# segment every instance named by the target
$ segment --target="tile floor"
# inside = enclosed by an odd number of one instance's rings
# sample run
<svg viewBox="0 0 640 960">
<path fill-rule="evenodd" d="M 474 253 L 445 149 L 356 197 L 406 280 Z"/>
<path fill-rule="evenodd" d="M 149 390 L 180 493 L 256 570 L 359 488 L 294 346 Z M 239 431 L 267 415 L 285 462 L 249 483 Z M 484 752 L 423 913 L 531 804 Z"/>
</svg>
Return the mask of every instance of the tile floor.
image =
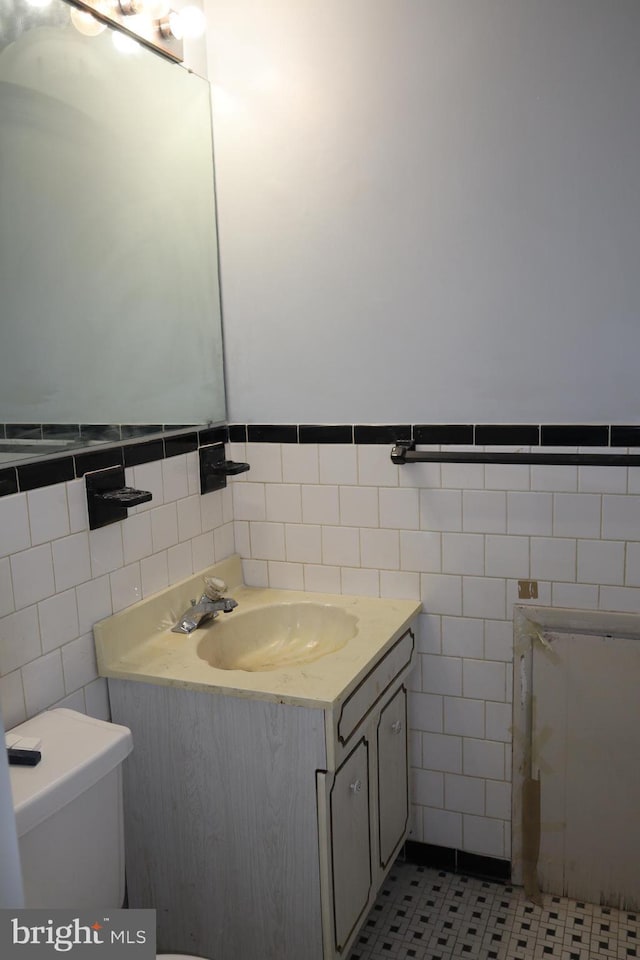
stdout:
<svg viewBox="0 0 640 960">
<path fill-rule="evenodd" d="M 538 960 L 626 960 L 640 955 L 640 915 L 544 894 L 542 908 L 525 899 L 523 889 L 498 882 L 488 882 L 399 861 L 392 869 L 350 955 L 348 960 L 375 960 L 415 958 L 419 960 Z"/>
</svg>

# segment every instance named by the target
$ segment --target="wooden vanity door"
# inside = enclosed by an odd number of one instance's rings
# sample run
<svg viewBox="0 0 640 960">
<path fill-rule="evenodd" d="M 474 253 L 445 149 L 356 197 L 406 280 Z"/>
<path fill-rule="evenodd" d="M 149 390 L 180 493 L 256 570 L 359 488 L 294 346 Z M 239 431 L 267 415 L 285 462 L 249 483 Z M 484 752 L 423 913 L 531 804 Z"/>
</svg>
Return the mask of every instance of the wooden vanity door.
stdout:
<svg viewBox="0 0 640 960">
<path fill-rule="evenodd" d="M 370 846 L 369 765 L 369 746 L 363 738 L 338 770 L 331 790 L 330 805 L 331 843 L 332 852 L 335 948 L 340 952 L 367 909 L 372 886 L 372 878 Z"/>
<path fill-rule="evenodd" d="M 384 868 L 396 854 L 408 825 L 409 806 L 408 800 L 407 715 L 407 698 L 405 688 L 401 687 L 380 713 L 377 731 L 379 838 L 380 867 Z"/>
</svg>

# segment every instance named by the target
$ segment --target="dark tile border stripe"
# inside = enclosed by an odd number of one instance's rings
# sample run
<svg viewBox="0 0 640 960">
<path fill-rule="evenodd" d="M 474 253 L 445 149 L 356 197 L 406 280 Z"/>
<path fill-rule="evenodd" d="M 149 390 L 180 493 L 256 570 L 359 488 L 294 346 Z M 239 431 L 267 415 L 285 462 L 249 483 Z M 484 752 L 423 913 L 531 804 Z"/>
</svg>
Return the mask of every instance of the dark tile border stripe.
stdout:
<svg viewBox="0 0 640 960">
<path fill-rule="evenodd" d="M 247 436 L 247 427 L 243 424 L 231 424 L 228 428 L 228 434 L 230 442 L 246 442 Z"/>
<path fill-rule="evenodd" d="M 612 425 L 610 428 L 610 435 L 611 445 L 615 447 L 621 446 L 625 447 L 640 446 L 640 426 L 618 426 Z"/>
<path fill-rule="evenodd" d="M 354 437 L 355 444 L 371 444 L 394 443 L 399 439 L 411 437 L 411 426 L 407 424 L 402 425 L 354 425 L 353 429 Z"/>
<path fill-rule="evenodd" d="M 206 428 L 202 430 L 198 431 L 198 440 L 200 446 L 221 442 L 225 442 L 229 439 L 229 432 L 227 426 L 218 426 L 216 427 Z"/>
<path fill-rule="evenodd" d="M 334 424 L 326 425 L 301 424 L 298 429 L 299 433 L 298 438 L 300 443 L 330 443 L 341 444 L 346 443 L 351 444 L 354 442 L 353 433 L 353 426 L 349 425 L 338 425 Z"/>
<path fill-rule="evenodd" d="M 235 423 L 228 426 L 228 439 L 235 442 L 332 443 L 394 443 L 398 441 L 412 440 L 418 444 L 459 445 L 483 446 L 489 445 L 558 446 L 640 446 L 640 425 L 576 424 L 572 425 L 504 424 L 308 424 L 293 425 L 240 424 Z"/>
<path fill-rule="evenodd" d="M 75 471 L 77 479 L 83 477 L 86 473 L 115 466 L 119 466 L 123 464 L 123 451 L 122 447 L 112 447 L 82 454 L 75 456 Z"/>
<path fill-rule="evenodd" d="M 164 459 L 165 453 L 164 443 L 162 439 L 156 439 L 130 445 L 123 448 L 125 467 L 130 467 L 159 460 Z"/>
<path fill-rule="evenodd" d="M 427 444 L 474 444 L 474 427 L 470 424 L 461 424 L 445 425 L 439 424 L 431 425 L 419 424 L 413 426 L 413 438 L 416 443 Z"/>
<path fill-rule="evenodd" d="M 198 433 L 190 433 L 179 436 L 165 438 L 164 442 L 165 450 L 165 457 L 168 458 L 175 456 L 192 452 L 198 449 Z"/>
<path fill-rule="evenodd" d="M 541 444 L 547 446 L 553 445 L 582 446 L 609 446 L 609 427 L 601 425 L 542 425 L 541 430 Z"/>
<path fill-rule="evenodd" d="M 61 458 L 19 465 L 17 469 L 18 483 L 21 492 L 31 490 L 74 479 L 75 475 L 74 461 L 72 457 L 65 457 Z"/>
<path fill-rule="evenodd" d="M 476 446 L 522 445 L 530 447 L 553 446 L 640 447 L 640 425 L 623 425 L 579 424 L 575 425 L 459 424 L 299 424 L 229 424 L 178 433 L 172 427 L 167 435 L 129 443 L 102 444 L 98 450 L 91 449 L 72 454 L 68 451 L 0 468 L 0 497 L 85 476 L 87 472 L 119 464 L 132 466 L 194 451 L 207 444 L 225 442 L 339 443 L 345 444 L 388 443 L 412 440 L 419 444 Z M 611 453 L 578 453 L 566 455 L 575 464 L 606 463 L 613 465 L 640 465 L 637 456 L 616 453 L 612 448 Z M 495 462 L 526 462 L 527 453 L 501 454 L 473 452 L 468 454 L 474 461 Z M 109 437 L 115 431 L 135 431 L 140 428 L 109 425 L 88 425 L 80 439 Z M 556 459 L 564 454 L 531 453 L 536 462 L 560 462 Z M 43 424 L 11 425 L 15 432 L 44 430 Z M 442 461 L 457 456 L 443 449 Z M 74 425 L 61 425 L 63 430 Z M 507 461 L 499 457 L 516 458 Z"/>
<path fill-rule="evenodd" d="M 413 841 L 408 841 L 405 845 L 405 856 L 407 861 L 423 866 L 428 866 L 438 869 L 443 869 L 454 873 L 477 877 L 481 879 L 508 882 L 511 877 L 511 865 L 510 861 L 492 857 L 478 855 L 452 848 L 439 846 Z"/>
<path fill-rule="evenodd" d="M 579 447 L 640 446 L 640 425 L 571 424 L 567 425 L 511 424 L 306 424 L 295 425 L 238 424 L 228 425 L 228 439 L 237 442 L 330 443 L 382 444 L 413 440 L 417 444 L 488 446 L 512 445 L 517 446 L 568 446 Z"/>
<path fill-rule="evenodd" d="M 540 428 L 536 425 L 476 425 L 474 434 L 475 444 L 480 445 L 540 445 Z"/>
<path fill-rule="evenodd" d="M 0 469 L 0 496 L 6 496 L 18 492 L 17 472 L 15 468 Z"/>
<path fill-rule="evenodd" d="M 297 425 L 269 425 L 247 424 L 247 438 L 248 442 L 286 443 L 298 443 L 298 429 Z"/>
</svg>

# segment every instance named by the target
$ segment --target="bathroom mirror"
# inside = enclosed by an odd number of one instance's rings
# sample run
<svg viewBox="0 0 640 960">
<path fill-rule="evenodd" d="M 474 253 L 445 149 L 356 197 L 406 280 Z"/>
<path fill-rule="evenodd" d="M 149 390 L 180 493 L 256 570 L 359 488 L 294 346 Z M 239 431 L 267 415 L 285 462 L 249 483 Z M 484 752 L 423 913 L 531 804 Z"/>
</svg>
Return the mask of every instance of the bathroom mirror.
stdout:
<svg viewBox="0 0 640 960">
<path fill-rule="evenodd" d="M 2 293 L 0 363 L 0 461 L 38 454 L 182 426 L 220 422 L 225 416 L 209 82 L 101 24 L 96 36 L 78 30 L 77 8 L 59 0 L 35 7 L 24 0 L 0 0 L 0 289 Z"/>
</svg>

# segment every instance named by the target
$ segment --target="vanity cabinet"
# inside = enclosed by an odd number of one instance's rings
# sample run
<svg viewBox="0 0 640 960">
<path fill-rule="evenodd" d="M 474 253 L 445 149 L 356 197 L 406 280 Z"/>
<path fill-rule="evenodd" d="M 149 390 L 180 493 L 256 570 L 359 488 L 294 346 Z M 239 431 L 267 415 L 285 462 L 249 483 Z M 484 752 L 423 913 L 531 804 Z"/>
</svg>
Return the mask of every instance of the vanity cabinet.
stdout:
<svg viewBox="0 0 640 960">
<path fill-rule="evenodd" d="M 214 960 L 333 960 L 346 957 L 408 832 L 407 676 L 413 662 L 414 634 L 408 628 L 335 703 L 319 705 L 224 695 L 171 686 L 109 678 L 113 720 L 131 728 L 135 748 L 124 769 L 126 856 L 129 906 L 157 909 L 157 951 L 189 953 Z"/>
<path fill-rule="evenodd" d="M 343 956 L 369 910 L 387 872 L 406 838 L 409 817 L 407 743 L 407 693 L 403 683 L 393 685 L 357 733 L 356 742 L 334 772 L 318 772 L 319 837 L 328 847 L 321 861 L 324 875 L 322 887 L 328 899 L 324 912 L 324 939 L 331 946 L 325 957 Z"/>
</svg>

